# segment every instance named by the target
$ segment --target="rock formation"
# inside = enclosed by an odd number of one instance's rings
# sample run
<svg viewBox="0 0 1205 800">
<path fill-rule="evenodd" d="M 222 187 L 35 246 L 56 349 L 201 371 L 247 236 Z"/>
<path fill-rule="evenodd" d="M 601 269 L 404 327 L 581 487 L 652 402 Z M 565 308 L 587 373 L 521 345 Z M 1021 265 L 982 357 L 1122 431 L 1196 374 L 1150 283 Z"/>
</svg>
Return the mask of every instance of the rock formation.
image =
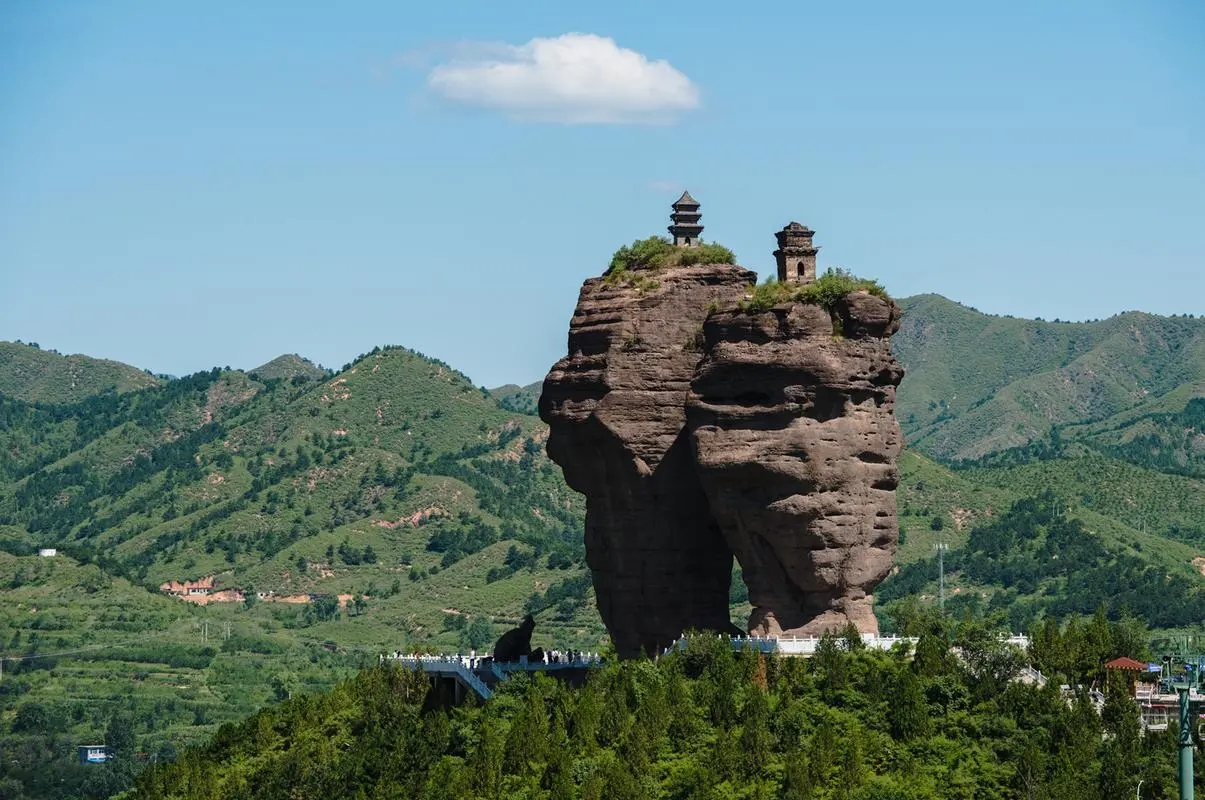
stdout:
<svg viewBox="0 0 1205 800">
<path fill-rule="evenodd" d="M 762 635 L 810 635 L 841 627 L 851 620 L 862 632 L 878 632 L 869 593 L 889 572 L 898 536 L 895 493 L 899 478 L 896 462 L 902 437 L 893 412 L 895 391 L 904 373 L 892 356 L 889 338 L 898 326 L 899 309 L 893 302 L 857 291 L 838 301 L 831 313 L 820 306 L 788 303 L 754 315 L 733 307 L 711 315 L 704 326 L 706 353 L 694 375 L 686 412 L 696 454 L 696 464 L 711 510 L 742 567 L 753 609 L 747 630 Z"/>
<path fill-rule="evenodd" d="M 730 263 L 634 268 L 584 282 L 570 327 L 568 356 L 555 363 L 544 383 L 538 411 L 550 428 L 548 455 L 562 467 L 568 485 L 586 496 L 585 546 L 601 616 L 621 657 L 656 654 L 688 628 L 731 631 L 728 597 L 733 554 L 741 564 L 754 608 L 747 631 L 767 635 L 816 634 L 854 623 L 862 632 L 877 632 L 870 593 L 889 571 L 898 536 L 895 501 L 901 434 L 893 413 L 895 391 L 904 373 L 892 356 L 889 339 L 898 327 L 899 307 L 864 290 L 834 297 L 846 275 L 810 290 L 816 253 L 811 230 L 794 222 L 780 233 L 779 271 L 786 274 L 780 297 L 819 297 L 826 305 L 787 302 L 760 312 L 740 306 L 756 274 Z M 727 250 L 699 244 L 698 203 L 686 193 L 674 206 L 676 256 L 660 252 L 664 266 Z M 647 239 L 616 255 L 633 263 L 671 245 Z"/>
<path fill-rule="evenodd" d="M 702 324 L 710 308 L 735 302 L 757 276 L 734 265 L 696 265 L 633 272 L 629 280 L 588 279 L 583 285 L 569 331 L 568 356 L 555 363 L 545 381 L 539 407 L 541 418 L 550 425 L 548 455 L 562 467 L 567 484 L 587 497 L 585 544 L 600 614 L 621 657 L 658 653 L 687 628 L 729 630 L 729 587 L 733 557 L 711 515 L 695 468 L 691 441 L 685 429 L 685 403 L 694 369 L 701 356 Z"/>
</svg>

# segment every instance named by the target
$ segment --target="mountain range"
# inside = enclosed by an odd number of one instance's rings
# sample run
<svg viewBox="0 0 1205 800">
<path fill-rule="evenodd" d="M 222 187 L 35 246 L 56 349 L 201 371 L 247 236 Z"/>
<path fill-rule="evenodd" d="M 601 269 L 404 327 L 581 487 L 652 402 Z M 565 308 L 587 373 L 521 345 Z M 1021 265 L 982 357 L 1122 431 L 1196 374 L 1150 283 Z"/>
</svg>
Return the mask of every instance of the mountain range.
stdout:
<svg viewBox="0 0 1205 800">
<path fill-rule="evenodd" d="M 544 454 L 545 427 L 534 414 L 541 383 L 484 389 L 449 365 L 402 347 L 373 348 L 336 373 L 290 354 L 248 371 L 216 369 L 172 380 L 124 364 L 0 342 L 0 655 L 7 659 L 0 691 L 0 729 L 77 737 L 103 729 L 104 715 L 79 711 L 128 703 L 157 724 L 155 739 L 183 745 L 293 690 L 327 687 L 381 650 L 482 648 L 526 611 L 537 616 L 536 645 L 593 649 L 605 647 L 582 550 L 583 503 Z M 881 625 L 936 597 L 935 543 L 946 544 L 948 608 L 1003 613 L 1019 629 L 1046 613 L 1089 612 L 1102 602 L 1114 616 L 1130 611 L 1163 629 L 1191 625 L 1205 613 L 1205 319 L 1130 312 L 1093 322 L 1041 321 L 986 315 L 936 295 L 903 298 L 903 323 L 893 342 L 906 372 L 896 408 L 908 444 L 901 462 L 899 571 L 880 587 Z M 749 610 L 737 569 L 731 595 L 734 620 Z M 26 729 L 22 709 L 37 706 L 42 721 Z M 54 558 L 37 557 L 38 548 L 56 548 Z"/>
</svg>

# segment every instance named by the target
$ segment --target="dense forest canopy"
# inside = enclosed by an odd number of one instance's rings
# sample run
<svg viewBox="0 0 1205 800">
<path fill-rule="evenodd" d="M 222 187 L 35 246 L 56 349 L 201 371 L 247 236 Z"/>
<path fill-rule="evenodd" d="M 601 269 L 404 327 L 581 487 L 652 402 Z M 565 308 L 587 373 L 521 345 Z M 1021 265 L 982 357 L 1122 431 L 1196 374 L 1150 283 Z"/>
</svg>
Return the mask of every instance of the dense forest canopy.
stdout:
<svg viewBox="0 0 1205 800">
<path fill-rule="evenodd" d="M 903 648 L 890 652 L 864 650 L 858 635 L 827 636 L 811 660 L 732 651 L 726 640 L 701 635 L 659 660 L 611 663 L 576 690 L 543 675 L 512 677 L 485 706 L 463 706 L 450 712 L 425 705 L 426 677 L 388 666 L 366 670 L 328 694 L 293 698 L 236 725 L 225 725 L 208 745 L 184 752 L 174 764 L 149 767 L 138 779 L 130 800 L 216 800 L 220 798 L 607 798 L 807 798 L 827 800 L 1047 798 L 1054 800 L 1130 797 L 1139 778 L 1144 781 L 1143 798 L 1174 796 L 1175 732 L 1140 735 L 1137 711 L 1124 681 L 1103 675 L 1102 660 L 1120 649 L 1142 647 L 1143 632 L 1108 622 L 1101 613 L 1086 625 L 1052 626 L 1031 657 L 1054 678 L 1044 689 L 1014 680 L 1028 659 L 981 622 L 954 623 L 924 613 L 910 622 L 921 635 L 913 659 Z M 1085 688 L 1061 694 L 1059 679 L 1078 685 L 1096 681 L 1107 690 L 1099 712 Z"/>
</svg>

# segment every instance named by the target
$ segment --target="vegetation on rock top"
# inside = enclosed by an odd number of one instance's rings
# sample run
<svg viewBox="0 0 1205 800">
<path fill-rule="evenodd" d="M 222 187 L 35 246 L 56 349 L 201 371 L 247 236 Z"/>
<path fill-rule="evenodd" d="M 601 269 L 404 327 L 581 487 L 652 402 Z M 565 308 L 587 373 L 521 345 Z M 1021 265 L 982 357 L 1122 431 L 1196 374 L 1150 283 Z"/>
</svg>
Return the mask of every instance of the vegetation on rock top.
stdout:
<svg viewBox="0 0 1205 800">
<path fill-rule="evenodd" d="M 677 247 L 664 236 L 652 236 L 621 247 L 614 253 L 609 266 L 604 274 L 610 281 L 621 282 L 629 277 L 626 273 L 632 271 L 701 264 L 736 264 L 736 257 L 730 249 L 716 243 L 702 243 L 693 247 Z"/>
<path fill-rule="evenodd" d="M 772 276 L 752 287 L 750 297 L 738 304 L 744 313 L 761 313 L 781 303 L 801 303 L 821 306 L 832 313 L 837 302 L 852 292 L 864 291 L 884 299 L 890 299 L 885 289 L 874 279 L 860 278 L 841 268 L 831 268 L 811 283 L 803 284 L 780 282 Z"/>
</svg>

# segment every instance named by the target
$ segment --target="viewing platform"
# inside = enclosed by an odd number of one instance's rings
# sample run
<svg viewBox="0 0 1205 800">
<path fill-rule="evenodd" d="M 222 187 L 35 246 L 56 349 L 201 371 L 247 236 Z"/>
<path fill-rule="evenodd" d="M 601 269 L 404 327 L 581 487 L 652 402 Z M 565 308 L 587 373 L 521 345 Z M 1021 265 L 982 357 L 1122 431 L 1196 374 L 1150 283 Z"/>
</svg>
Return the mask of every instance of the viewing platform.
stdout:
<svg viewBox="0 0 1205 800">
<path fill-rule="evenodd" d="M 525 656 L 514 662 L 495 662 L 491 656 L 479 656 L 475 653 L 450 655 L 421 655 L 396 652 L 379 656 L 382 662 L 392 662 L 409 669 L 422 671 L 433 679 L 436 691 L 453 704 L 460 704 L 469 692 L 481 701 L 490 699 L 496 686 L 507 679 L 512 673 L 545 673 L 579 686 L 590 670 L 600 667 L 605 663 L 599 653 L 553 651 L 533 660 Z M 812 657 L 823 640 L 819 637 L 727 637 L 717 633 L 717 639 L 728 639 L 734 651 L 751 649 L 767 654 L 791 657 Z M 919 639 L 915 637 L 885 636 L 863 634 L 862 643 L 866 649 L 889 651 L 903 644 L 911 653 Z M 1029 646 L 1028 636 L 1012 635 L 1002 641 L 1023 650 Z M 678 639 L 664 651 L 685 650 L 689 636 Z"/>
<path fill-rule="evenodd" d="M 450 699 L 454 705 L 462 702 L 466 692 L 470 692 L 482 701 L 490 699 L 496 686 L 515 672 L 540 672 L 552 674 L 571 683 L 584 683 L 585 672 L 603 665 L 599 653 L 554 653 L 538 660 L 530 660 L 525 655 L 515 662 L 496 663 L 490 656 L 464 655 L 417 655 L 396 653 L 381 655 L 381 661 L 395 663 L 407 668 L 422 671 L 434 679 L 436 691 L 452 693 Z"/>
</svg>

